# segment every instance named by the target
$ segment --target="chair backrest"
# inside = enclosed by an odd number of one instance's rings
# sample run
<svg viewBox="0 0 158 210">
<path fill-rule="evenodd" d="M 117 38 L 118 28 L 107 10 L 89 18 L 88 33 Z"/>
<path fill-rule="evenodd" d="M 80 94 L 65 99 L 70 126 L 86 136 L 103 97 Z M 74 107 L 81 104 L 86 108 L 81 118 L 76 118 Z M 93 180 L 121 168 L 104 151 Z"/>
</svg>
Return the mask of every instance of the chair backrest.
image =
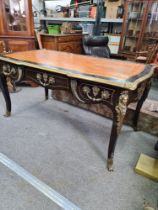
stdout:
<svg viewBox="0 0 158 210">
<path fill-rule="evenodd" d="M 153 45 L 149 47 L 151 48 L 149 48 L 146 62 L 148 64 L 154 62 L 155 57 L 156 59 L 156 55 L 158 52 L 158 41 Z"/>
<path fill-rule="evenodd" d="M 110 56 L 110 50 L 108 46 L 108 41 L 109 41 L 108 37 L 102 36 L 85 36 L 83 39 L 83 47 L 85 54 L 99 57 L 109 58 Z"/>
</svg>

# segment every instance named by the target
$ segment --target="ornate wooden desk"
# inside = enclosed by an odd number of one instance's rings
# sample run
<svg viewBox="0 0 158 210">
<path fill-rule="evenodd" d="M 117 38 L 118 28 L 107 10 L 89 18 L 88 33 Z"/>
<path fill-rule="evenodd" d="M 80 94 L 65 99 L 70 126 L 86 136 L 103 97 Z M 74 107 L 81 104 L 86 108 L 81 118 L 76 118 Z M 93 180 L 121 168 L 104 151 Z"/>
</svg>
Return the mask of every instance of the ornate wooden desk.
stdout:
<svg viewBox="0 0 158 210">
<path fill-rule="evenodd" d="M 138 102 L 133 121 L 133 127 L 137 129 L 138 116 L 143 103 L 147 96 L 150 87 L 150 83 L 153 72 L 153 67 L 149 65 L 138 64 L 122 61 L 78 55 L 69 53 L 45 50 L 35 50 L 33 51 L 29 51 L 10 54 L 0 57 L 0 86 L 6 102 L 6 116 L 10 116 L 11 112 L 11 102 L 6 83 L 6 77 L 8 76 L 12 78 L 16 75 L 16 70 L 21 70 L 25 77 L 32 80 L 45 88 L 45 96 L 48 100 L 48 89 L 61 89 L 71 91 L 76 99 L 83 103 L 103 103 L 107 109 L 107 107 L 111 109 L 113 114 L 113 122 L 109 144 L 108 151 L 107 167 L 109 171 L 113 170 L 113 161 L 114 151 L 118 135 L 119 135 L 121 128 L 127 109 L 129 103 L 134 102 Z"/>
</svg>

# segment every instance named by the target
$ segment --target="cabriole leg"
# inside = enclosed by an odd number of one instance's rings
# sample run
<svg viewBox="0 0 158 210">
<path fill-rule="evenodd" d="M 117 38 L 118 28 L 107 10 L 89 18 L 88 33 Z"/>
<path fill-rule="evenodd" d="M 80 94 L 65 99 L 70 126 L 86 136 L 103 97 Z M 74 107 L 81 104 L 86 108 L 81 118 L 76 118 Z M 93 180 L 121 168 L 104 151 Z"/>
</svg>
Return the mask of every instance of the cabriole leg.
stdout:
<svg viewBox="0 0 158 210">
<path fill-rule="evenodd" d="M 136 108 L 133 119 L 133 128 L 136 132 L 138 129 L 137 124 L 138 126 L 138 120 L 140 112 L 141 109 L 143 104 L 147 97 L 151 86 L 151 81 L 152 80 L 148 81 L 145 88 L 143 93 L 138 102 Z"/>
<path fill-rule="evenodd" d="M 128 100 L 129 96 L 128 95 L 128 91 L 125 91 L 121 93 L 118 100 L 118 104 L 115 107 L 113 111 L 113 123 L 111 133 L 109 145 L 108 152 L 107 167 L 109 171 L 113 171 L 113 162 L 114 152 L 118 136 L 121 130 L 121 129 L 126 112 L 127 108 Z"/>
<path fill-rule="evenodd" d="M 4 74 L 0 74 L 0 87 L 5 100 L 6 106 L 6 112 L 4 116 L 9 117 L 11 114 L 11 101 L 9 93 L 7 84 L 6 77 Z"/>
<path fill-rule="evenodd" d="M 48 88 L 45 87 L 45 100 L 48 100 L 49 92 Z"/>
<path fill-rule="evenodd" d="M 113 160 L 115 147 L 117 140 L 118 135 L 117 134 L 117 128 L 118 130 L 117 125 L 117 123 L 115 122 L 113 122 L 111 133 L 109 145 L 108 150 L 108 155 L 107 164 L 107 168 L 109 171 L 113 171 Z"/>
</svg>

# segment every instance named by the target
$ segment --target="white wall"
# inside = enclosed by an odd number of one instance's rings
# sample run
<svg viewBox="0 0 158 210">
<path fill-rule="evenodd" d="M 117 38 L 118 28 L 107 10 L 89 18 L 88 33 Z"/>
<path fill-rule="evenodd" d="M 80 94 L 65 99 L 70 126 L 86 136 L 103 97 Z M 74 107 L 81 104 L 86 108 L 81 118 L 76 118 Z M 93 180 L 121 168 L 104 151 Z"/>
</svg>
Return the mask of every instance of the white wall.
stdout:
<svg viewBox="0 0 158 210">
<path fill-rule="evenodd" d="M 58 5 L 62 6 L 66 6 L 70 4 L 70 0 L 55 0 L 51 1 L 45 1 L 46 9 L 54 10 L 54 8 Z"/>
<path fill-rule="evenodd" d="M 45 0 L 46 9 L 53 10 L 54 10 L 57 5 L 65 6 L 69 5 L 71 0 L 54 0 L 50 1 L 50 0 L 49 1 Z M 44 0 L 32 0 L 33 10 L 33 11 L 37 10 L 35 11 L 39 11 L 41 10 L 43 6 L 42 1 Z"/>
<path fill-rule="evenodd" d="M 38 0 L 32 0 L 32 2 L 33 8 L 32 6 L 33 10 L 34 11 L 37 10 L 35 11 L 40 11 L 42 8 L 42 1 Z"/>
</svg>

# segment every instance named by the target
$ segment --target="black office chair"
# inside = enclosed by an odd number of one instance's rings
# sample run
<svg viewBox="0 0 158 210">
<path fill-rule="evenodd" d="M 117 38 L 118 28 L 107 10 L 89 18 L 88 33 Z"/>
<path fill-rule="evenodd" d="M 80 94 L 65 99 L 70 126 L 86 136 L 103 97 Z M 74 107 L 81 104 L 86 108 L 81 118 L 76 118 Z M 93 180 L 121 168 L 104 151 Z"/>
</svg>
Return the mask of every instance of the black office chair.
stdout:
<svg viewBox="0 0 158 210">
<path fill-rule="evenodd" d="M 113 54 L 110 52 L 110 48 L 108 46 L 109 38 L 105 36 L 86 36 L 84 37 L 83 38 L 83 46 L 84 52 L 86 55 L 90 55 L 99 57 L 110 58 L 124 60 L 126 60 L 126 57 L 118 55 L 119 54 Z"/>
<path fill-rule="evenodd" d="M 157 143 L 155 145 L 155 150 L 157 150 L 158 152 L 158 140 Z"/>
</svg>

